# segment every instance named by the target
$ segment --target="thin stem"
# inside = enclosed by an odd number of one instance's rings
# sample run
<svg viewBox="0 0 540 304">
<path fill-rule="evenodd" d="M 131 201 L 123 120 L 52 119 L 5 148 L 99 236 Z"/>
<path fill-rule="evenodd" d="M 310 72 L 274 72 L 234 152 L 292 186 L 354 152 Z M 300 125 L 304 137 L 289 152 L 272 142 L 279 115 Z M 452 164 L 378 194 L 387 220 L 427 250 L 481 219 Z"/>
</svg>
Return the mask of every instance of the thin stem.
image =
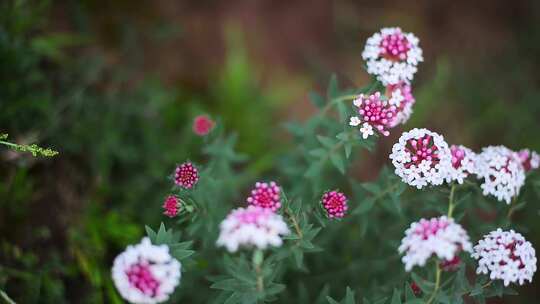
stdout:
<svg viewBox="0 0 540 304">
<path fill-rule="evenodd" d="M 262 270 L 261 266 L 264 258 L 263 250 L 258 249 L 254 251 L 252 259 L 255 272 L 256 276 L 256 287 L 258 292 L 263 292 L 264 290 L 264 283 L 262 274 Z"/>
<path fill-rule="evenodd" d="M 450 195 L 449 198 L 448 213 L 447 217 L 450 218 L 452 218 L 453 212 L 455 207 L 454 202 L 454 197 L 456 185 L 453 183 L 451 187 Z"/>
<path fill-rule="evenodd" d="M 436 279 L 435 286 L 434 290 L 432 294 L 426 303 L 429 304 L 431 304 L 435 298 L 438 291 L 440 287 L 441 274 L 441 270 L 438 264 L 437 263 L 435 264 L 436 270 Z"/>
<path fill-rule="evenodd" d="M 515 208 L 516 204 L 515 204 L 517 200 L 517 196 L 515 196 L 512 200 L 510 207 L 507 214 L 507 218 L 508 222 L 511 222 L 511 218 L 515 210 Z"/>
<path fill-rule="evenodd" d="M 355 99 L 358 95 L 359 94 L 354 94 L 356 95 L 346 95 L 335 98 L 331 100 L 330 101 L 329 103 L 325 105 L 325 107 L 321 109 L 320 113 L 321 115 L 325 115 L 333 106 L 343 101 Z"/>
<path fill-rule="evenodd" d="M 291 213 L 288 207 L 287 209 L 286 207 L 285 212 L 289 217 L 294 227 L 296 232 L 300 239 L 304 238 L 303 237 L 303 234 L 299 226 L 298 222 L 295 217 L 292 213 L 292 211 Z"/>
</svg>

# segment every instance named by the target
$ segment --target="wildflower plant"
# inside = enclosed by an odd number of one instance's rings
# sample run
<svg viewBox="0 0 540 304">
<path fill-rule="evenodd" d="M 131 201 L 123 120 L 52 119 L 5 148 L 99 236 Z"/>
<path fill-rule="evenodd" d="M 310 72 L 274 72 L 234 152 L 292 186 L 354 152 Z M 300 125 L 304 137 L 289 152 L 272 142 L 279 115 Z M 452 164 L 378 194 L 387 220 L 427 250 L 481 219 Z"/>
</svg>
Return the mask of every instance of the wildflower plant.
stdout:
<svg viewBox="0 0 540 304">
<path fill-rule="evenodd" d="M 512 222 L 514 214 L 526 206 L 520 196 L 537 198 L 534 193 L 520 190 L 524 185 L 535 178 L 534 172 L 538 165 L 538 154 L 529 150 L 513 151 L 504 147 L 488 147 L 477 153 L 444 137 L 443 130 L 414 128 L 402 133 L 391 149 L 374 150 L 377 140 L 392 144 L 387 136 L 409 120 L 417 102 L 430 102 L 413 98 L 413 79 L 419 63 L 424 60 L 417 37 L 398 28 L 386 28 L 369 38 L 362 56 L 366 60 L 368 73 L 374 76 L 373 82 L 359 88 L 341 89 L 335 75 L 331 77 L 325 94 L 311 93 L 308 98 L 317 108 L 317 113 L 303 122 L 289 122 L 283 126 L 291 135 L 293 142 L 273 159 L 273 166 L 266 170 L 257 170 L 257 156 L 247 157 L 235 151 L 237 136 L 227 134 L 223 125 L 217 124 L 194 133 L 206 136 L 197 165 L 186 161 L 174 169 L 170 193 L 164 193 L 165 201 L 155 202 L 155 213 L 163 213 L 163 222 L 157 232 L 148 226 L 144 246 L 155 246 L 182 265 L 181 284 L 168 284 L 177 288 L 169 297 L 177 301 L 194 290 L 206 288 L 203 298 L 214 303 L 372 303 L 485 303 L 485 298 L 515 294 L 510 284 L 532 282 L 537 267 L 534 246 L 513 229 L 528 231 Z M 119 292 L 125 299 L 137 303 L 125 286 L 135 286 L 137 298 L 155 294 L 153 276 L 146 274 L 145 264 L 135 270 L 138 276 L 143 278 L 144 288 L 130 282 L 131 268 L 119 270 L 116 262 L 112 274 Z M 373 180 L 359 180 L 351 170 L 364 150 L 381 155 L 388 161 Z M 479 213 L 485 213 L 491 220 L 480 223 Z M 181 276 L 172 271 L 176 281 Z"/>
</svg>

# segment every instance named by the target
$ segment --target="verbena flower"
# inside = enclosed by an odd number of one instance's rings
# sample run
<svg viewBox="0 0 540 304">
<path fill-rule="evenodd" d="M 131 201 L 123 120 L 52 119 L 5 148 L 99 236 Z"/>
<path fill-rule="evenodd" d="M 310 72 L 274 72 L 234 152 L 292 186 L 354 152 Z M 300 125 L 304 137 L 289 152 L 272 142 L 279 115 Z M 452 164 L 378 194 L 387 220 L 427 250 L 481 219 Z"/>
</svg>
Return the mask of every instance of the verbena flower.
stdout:
<svg viewBox="0 0 540 304">
<path fill-rule="evenodd" d="M 405 124 L 409 119 L 413 112 L 412 107 L 415 103 L 415 99 L 412 94 L 412 90 L 410 85 L 403 81 L 392 85 L 388 85 L 386 91 L 386 95 L 390 97 L 390 102 L 396 106 L 396 114 L 394 119 L 390 122 L 390 127 L 394 127 L 400 124 Z"/>
<path fill-rule="evenodd" d="M 165 245 L 153 246 L 148 238 L 143 238 L 140 244 L 128 246 L 126 250 L 115 258 L 112 269 L 112 278 L 117 289 L 122 297 L 126 300 L 132 303 L 158 303 L 167 301 L 180 281 L 181 273 L 181 264 L 169 254 L 169 248 Z"/>
<path fill-rule="evenodd" d="M 251 191 L 251 195 L 247 199 L 247 203 L 251 205 L 258 206 L 263 208 L 267 208 L 273 211 L 277 211 L 281 206 L 281 192 L 280 187 L 273 181 L 269 183 L 263 182 L 258 182 L 255 184 L 255 188 Z"/>
<path fill-rule="evenodd" d="M 397 107 L 391 104 L 380 95 L 379 91 L 373 94 L 368 96 L 361 94 L 353 101 L 354 106 L 358 108 L 358 112 L 359 116 L 352 116 L 349 124 L 352 126 L 357 126 L 363 122 L 363 126 L 360 130 L 364 139 L 368 138 L 368 137 L 373 134 L 373 128 L 386 137 L 391 133 L 387 130 L 390 128 L 391 122 L 395 119 L 396 115 Z"/>
<path fill-rule="evenodd" d="M 523 149 L 516 153 L 517 154 L 526 173 L 527 172 L 537 169 L 540 167 L 540 155 L 534 151 L 532 151 L 528 149 Z"/>
<path fill-rule="evenodd" d="M 389 156 L 395 168 L 395 173 L 406 183 L 419 189 L 429 184 L 434 185 L 438 185 L 442 184 L 447 176 L 451 166 L 451 153 L 447 143 L 441 135 L 426 129 L 414 129 L 403 133 L 399 140 L 392 148 L 392 152 Z"/>
<path fill-rule="evenodd" d="M 441 217 L 428 220 L 422 219 L 418 222 L 413 222 L 405 232 L 405 236 L 402 240 L 398 250 L 400 254 L 404 253 L 402 261 L 405 265 L 405 270 L 410 271 L 415 265 L 424 266 L 428 260 L 433 256 L 443 261 L 451 261 L 462 251 L 471 252 L 471 244 L 467 232 L 451 218 L 442 215 Z"/>
<path fill-rule="evenodd" d="M 487 235 L 474 247 L 472 257 L 478 260 L 478 267 L 476 271 L 479 274 L 489 274 L 491 280 L 503 280 L 504 285 L 507 286 L 511 283 L 518 283 L 521 285 L 526 281 L 532 282 L 533 276 L 537 269 L 535 251 L 530 242 L 526 241 L 522 235 L 512 230 L 508 231 L 504 231 L 500 228 L 491 232 Z"/>
<path fill-rule="evenodd" d="M 329 191 L 324 193 L 321 200 L 321 204 L 325 211 L 326 211 L 327 217 L 332 219 L 337 218 L 344 218 L 345 214 L 348 209 L 347 201 L 347 197 L 343 193 L 336 191 Z"/>
<path fill-rule="evenodd" d="M 199 176 L 198 170 L 191 162 L 187 162 L 178 166 L 175 171 L 175 184 L 186 189 L 190 189 L 198 182 Z"/>
<path fill-rule="evenodd" d="M 476 174 L 477 172 L 476 166 L 477 162 L 477 155 L 473 151 L 468 148 L 464 146 L 458 145 L 453 145 L 450 147 L 451 155 L 451 165 L 447 178 L 447 182 L 456 181 L 461 185 L 466 177 L 467 178 L 471 174 Z"/>
<path fill-rule="evenodd" d="M 417 70 L 417 64 L 423 60 L 422 51 L 418 45 L 419 39 L 411 33 L 403 33 L 399 27 L 394 28 L 384 28 L 379 32 L 376 33 L 367 40 L 365 48 L 362 54 L 363 59 L 367 62 L 367 72 L 374 75 L 385 85 L 392 84 L 396 84 L 402 81 L 409 83 L 412 79 Z"/>
<path fill-rule="evenodd" d="M 180 211 L 180 201 L 177 197 L 173 195 L 169 195 L 165 200 L 163 206 L 164 210 L 164 214 L 171 218 L 177 216 Z"/>
<path fill-rule="evenodd" d="M 272 210 L 256 206 L 249 206 L 246 208 L 239 208 L 234 210 L 224 219 L 220 225 L 220 234 L 216 245 L 223 246 L 230 252 L 236 252 L 241 247 L 264 249 L 270 246 L 279 247 L 283 244 L 281 236 L 289 234 L 289 230 L 286 224 L 280 215 L 275 214 Z"/>
<path fill-rule="evenodd" d="M 208 134 L 213 128 L 214 126 L 214 122 L 209 116 L 205 115 L 200 115 L 196 117 L 195 117 L 192 128 L 194 133 L 200 136 L 204 136 Z"/>
<path fill-rule="evenodd" d="M 490 195 L 494 196 L 500 201 L 504 201 L 509 205 L 513 198 L 519 195 L 520 189 L 525 184 L 525 172 L 520 160 L 516 153 L 503 146 L 490 146 L 483 149 L 478 156 L 476 164 L 479 178 L 483 179 L 481 186 L 484 195 Z"/>
</svg>

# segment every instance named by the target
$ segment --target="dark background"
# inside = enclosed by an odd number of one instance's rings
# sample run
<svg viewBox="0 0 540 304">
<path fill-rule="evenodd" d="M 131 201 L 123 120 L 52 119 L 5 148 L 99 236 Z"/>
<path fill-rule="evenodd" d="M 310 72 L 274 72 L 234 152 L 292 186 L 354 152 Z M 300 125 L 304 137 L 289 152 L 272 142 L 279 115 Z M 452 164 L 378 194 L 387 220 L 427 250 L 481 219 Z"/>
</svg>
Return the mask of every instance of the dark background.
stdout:
<svg viewBox="0 0 540 304">
<path fill-rule="evenodd" d="M 203 140 L 190 135 L 193 115 L 204 113 L 220 118 L 226 129 L 239 132 L 239 150 L 251 157 L 250 170 L 261 174 L 272 169 L 275 154 L 289 142 L 279 123 L 307 118 L 316 110 L 306 98 L 310 90 L 322 91 L 334 71 L 343 86 L 360 87 L 369 81 L 360 56 L 366 39 L 381 27 L 398 26 L 419 36 L 424 58 L 412 86 L 417 101 L 411 121 L 404 128 L 422 126 L 443 133 L 450 142 L 462 143 L 476 150 L 488 144 L 503 144 L 513 149 L 528 148 L 540 151 L 540 1 L 519 1 L 246 1 L 19 1 L 5 0 L 0 3 L 0 131 L 10 133 L 10 139 L 22 143 L 35 142 L 58 149 L 61 155 L 49 160 L 0 149 L 0 287 L 21 303 L 108 302 L 114 293 L 109 277 L 110 262 L 121 249 L 143 236 L 143 223 L 156 226 L 163 217 L 156 211 L 169 185 L 165 177 L 179 160 L 201 157 L 195 152 Z M 375 177 L 381 164 L 387 163 L 387 153 L 365 155 L 351 173 L 364 181 Z M 537 202 L 529 202 L 527 211 L 515 214 L 519 222 L 530 229 L 527 237 L 540 248 Z M 537 282 L 518 289 L 523 294 L 504 303 L 533 303 L 540 292 Z M 393 132 L 391 138 L 379 142 L 381 151 L 388 151 L 400 132 Z"/>
</svg>

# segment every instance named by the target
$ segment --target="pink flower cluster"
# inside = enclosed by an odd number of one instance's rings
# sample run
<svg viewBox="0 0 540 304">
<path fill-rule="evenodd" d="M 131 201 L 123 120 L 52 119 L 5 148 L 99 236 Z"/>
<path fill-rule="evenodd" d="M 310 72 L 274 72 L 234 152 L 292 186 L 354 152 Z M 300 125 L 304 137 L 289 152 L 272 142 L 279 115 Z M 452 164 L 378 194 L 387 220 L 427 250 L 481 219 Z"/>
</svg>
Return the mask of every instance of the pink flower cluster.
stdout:
<svg viewBox="0 0 540 304">
<path fill-rule="evenodd" d="M 142 261 L 131 265 L 126 271 L 126 275 L 130 284 L 135 288 L 139 290 L 147 296 L 154 297 L 157 293 L 160 283 L 154 276 L 150 270 L 148 261 Z"/>
<path fill-rule="evenodd" d="M 273 181 L 269 183 L 265 182 L 258 182 L 255 184 L 255 188 L 251 191 L 251 195 L 247 199 L 247 203 L 251 205 L 257 206 L 269 209 L 275 212 L 281 207 L 281 188 Z"/>
<path fill-rule="evenodd" d="M 180 206 L 180 201 L 177 197 L 173 195 L 169 195 L 165 200 L 163 207 L 165 209 L 164 214 L 171 218 L 176 216 L 180 212 L 181 204 Z"/>
<path fill-rule="evenodd" d="M 194 118 L 192 129 L 195 134 L 200 136 L 204 136 L 208 134 L 212 130 L 214 126 L 214 122 L 209 116 L 205 115 L 200 115 Z"/>
<path fill-rule="evenodd" d="M 197 169 L 191 162 L 187 162 L 178 166 L 175 171 L 175 184 L 186 189 L 191 189 L 197 182 L 199 178 L 199 174 Z"/>
<path fill-rule="evenodd" d="M 344 218 L 345 214 L 348 209 L 347 201 L 347 197 L 343 193 L 336 191 L 329 191 L 324 193 L 322 197 L 321 204 L 327 214 L 328 218 L 333 219 Z"/>
</svg>

